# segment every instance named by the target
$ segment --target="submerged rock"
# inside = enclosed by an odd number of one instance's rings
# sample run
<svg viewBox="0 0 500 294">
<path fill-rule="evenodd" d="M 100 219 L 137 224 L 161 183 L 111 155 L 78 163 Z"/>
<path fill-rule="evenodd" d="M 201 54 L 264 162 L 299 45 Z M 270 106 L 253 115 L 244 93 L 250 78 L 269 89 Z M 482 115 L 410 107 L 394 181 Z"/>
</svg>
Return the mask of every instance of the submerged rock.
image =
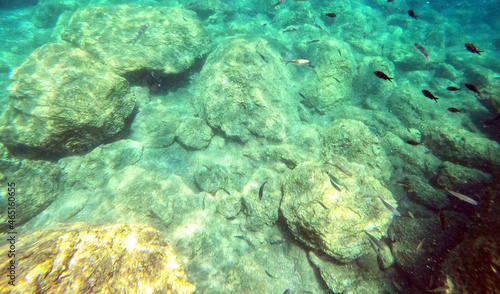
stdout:
<svg viewBox="0 0 500 294">
<path fill-rule="evenodd" d="M 384 183 L 388 183 L 391 173 L 392 167 L 382 146 L 379 137 L 367 126 L 359 121 L 348 119 L 340 119 L 335 121 L 326 127 L 323 132 L 324 140 L 324 158 L 336 160 L 340 157 L 344 157 L 350 162 L 361 164 L 369 171 L 366 172 Z"/>
<path fill-rule="evenodd" d="M 230 187 L 232 181 L 230 171 L 225 167 L 221 165 L 205 166 L 205 165 L 200 168 L 194 173 L 194 181 L 199 189 L 206 192 L 215 194 L 218 190 L 226 187 Z"/>
<path fill-rule="evenodd" d="M 489 110 L 493 113 L 500 113 L 500 82 L 495 82 L 488 84 L 488 85 L 486 89 L 481 91 L 482 95 L 481 99 L 477 100 L 482 104 Z"/>
<path fill-rule="evenodd" d="M 305 100 L 301 103 L 305 103 L 309 108 L 313 108 L 320 113 L 324 113 L 340 105 L 353 97 L 353 79 L 357 72 L 356 62 L 349 46 L 345 43 L 338 41 L 332 41 L 328 42 L 320 42 L 313 47 L 316 48 L 307 54 L 314 62 L 314 70 L 308 70 L 300 76 L 304 76 L 300 83 L 300 92 L 304 94 Z M 330 54 L 324 54 L 324 52 L 333 52 Z"/>
<path fill-rule="evenodd" d="M 89 6 L 76 11 L 68 27 L 66 27 L 61 37 L 69 42 L 94 56 L 120 74 L 127 73 L 138 70 L 157 70 L 167 74 L 178 73 L 186 70 L 200 57 L 207 52 L 209 42 L 194 12 L 182 9 L 165 7 L 147 7 L 122 5 L 123 6 Z"/>
<path fill-rule="evenodd" d="M 442 268 L 440 279 L 435 279 L 435 285 L 432 287 L 444 287 L 453 288 L 454 293 L 500 293 L 500 234 L 498 234 L 498 229 L 500 222 L 500 206 L 497 193 L 492 191 L 498 191 L 499 186 L 497 183 L 491 190 L 492 201 L 487 211 L 481 212 L 481 219 L 477 218 L 469 227 L 464 241 L 456 247 L 450 249 Z"/>
<path fill-rule="evenodd" d="M 182 145 L 189 149 L 199 150 L 207 147 L 210 143 L 213 136 L 212 130 L 202 119 L 198 118 L 188 118 L 183 120 L 183 121 L 179 126 L 176 133 L 177 138 Z"/>
<path fill-rule="evenodd" d="M 136 141 L 143 143 L 145 147 L 158 148 L 164 148 L 169 146 L 174 142 L 177 129 L 180 124 L 180 115 L 175 111 L 170 109 L 161 103 L 154 101 L 155 102 L 148 103 L 144 106 L 142 108 L 134 118 L 134 120 L 130 127 L 131 131 L 130 138 Z"/>
<path fill-rule="evenodd" d="M 500 146 L 498 143 L 487 138 L 478 133 L 474 133 L 464 129 L 457 128 L 453 126 L 443 125 L 439 123 L 433 123 L 431 122 L 427 129 L 429 132 L 423 135 L 430 137 L 427 141 L 436 155 L 445 160 L 468 167 L 476 168 L 489 173 L 498 173 L 500 170 Z"/>
<path fill-rule="evenodd" d="M 47 161 L 29 160 L 18 160 L 9 155 L 8 150 L 0 142 L 0 184 L 4 186 L 5 192 L 0 203 L 0 211 L 4 212 L 0 218 L 1 227 L 0 231 L 4 231 L 8 228 L 4 226 L 9 219 L 8 209 L 15 212 L 15 226 L 23 224 L 44 210 L 56 199 L 60 196 L 63 190 L 59 180 L 61 176 L 61 170 L 58 165 Z M 8 191 L 14 193 L 14 195 L 7 195 L 7 187 L 14 188 Z M 14 210 L 11 210 L 10 202 L 15 203 Z M 14 196 L 9 200 L 9 196 Z"/>
<path fill-rule="evenodd" d="M 19 293 L 42 293 L 59 293 L 173 293 L 177 294 L 194 293 L 196 287 L 189 283 L 181 264 L 172 247 L 161 236 L 160 232 L 148 227 L 133 225 L 117 225 L 95 228 L 89 228 L 81 224 L 70 227 L 63 227 L 48 229 L 23 236 L 18 245 L 23 249 L 21 254 L 16 253 L 16 258 L 19 263 L 16 273 L 18 279 L 15 288 Z M 2 275 L 0 288 L 2 292 L 9 290 L 11 286 L 7 284 L 8 275 Z M 9 247 L 2 245 L 3 249 Z M 7 252 L 1 252 L 6 256 Z"/>
<path fill-rule="evenodd" d="M 197 82 L 202 85 L 196 98 L 195 105 L 210 126 L 221 129 L 227 136 L 245 142 L 249 140 L 251 136 L 264 137 L 273 141 L 282 141 L 285 137 L 287 126 L 291 126 L 298 122 L 298 113 L 293 101 L 289 97 L 297 97 L 291 93 L 292 84 L 284 63 L 265 39 L 248 37 L 237 39 L 232 38 L 221 43 L 215 51 L 210 54 Z"/>
<path fill-rule="evenodd" d="M 345 186 L 338 184 L 334 189 L 329 177 L 325 172 L 329 170 L 328 166 L 312 162 L 307 162 L 299 165 L 293 170 L 283 186 L 284 193 L 281 208 L 283 214 L 292 232 L 298 240 L 315 249 L 319 249 L 338 260 L 342 262 L 349 262 L 367 254 L 370 247 L 365 231 L 379 239 L 386 232 L 393 215 L 384 205 L 379 198 L 380 197 L 395 207 L 396 205 L 391 193 L 378 182 L 363 166 L 352 164 L 347 167 L 356 177 L 350 177 L 330 168 L 331 174 Z"/>
<path fill-rule="evenodd" d="M 131 113 L 135 104 L 135 99 L 129 90 L 129 85 L 127 81 L 114 73 L 107 67 L 91 58 L 89 54 L 64 44 L 47 44 L 38 49 L 18 68 L 14 71 L 11 77 L 12 83 L 9 89 L 9 106 L 0 119 L 0 139 L 7 145 L 24 145 L 53 153 L 73 152 L 84 151 L 94 147 L 116 134 L 124 128 L 124 121 Z"/>
<path fill-rule="evenodd" d="M 446 161 L 442 165 L 438 175 L 437 182 L 441 187 L 447 187 L 451 189 L 459 190 L 463 192 L 471 193 L 475 193 L 479 189 L 488 185 L 491 184 L 493 178 L 491 174 L 485 173 L 480 170 L 476 169 L 469 168 Z"/>
</svg>

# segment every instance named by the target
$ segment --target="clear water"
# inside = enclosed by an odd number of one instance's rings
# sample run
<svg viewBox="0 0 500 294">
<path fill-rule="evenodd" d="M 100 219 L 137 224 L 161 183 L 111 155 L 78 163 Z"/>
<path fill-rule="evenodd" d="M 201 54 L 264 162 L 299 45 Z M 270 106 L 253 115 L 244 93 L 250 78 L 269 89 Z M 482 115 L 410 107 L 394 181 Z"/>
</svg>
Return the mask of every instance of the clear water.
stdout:
<svg viewBox="0 0 500 294">
<path fill-rule="evenodd" d="M 121 224 L 155 228 L 170 243 L 197 293 L 302 293 L 498 293 L 500 282 L 499 227 L 500 123 L 500 22 L 498 1 L 291 1 L 253 0 L 223 1 L 74 1 L 0 1 L 0 97 L 2 158 L 0 164 L 2 231 L 4 243 L 14 230 L 9 225 L 9 183 L 17 183 L 15 233 L 31 241 L 17 244 L 16 286 L 9 285 L 7 275 L 0 287 L 4 293 L 20 293 L 19 283 L 36 264 L 24 255 L 40 245 L 29 237 L 33 231 L 58 230 L 65 225 L 79 223 L 75 232 Z M 63 56 L 39 51 L 56 43 L 81 57 L 67 63 Z M 128 276 L 108 276 L 117 285 L 138 274 L 139 268 Z M 5 267 L 11 259 L 8 244 L 0 243 Z M 113 291 L 96 283 L 90 292 Z M 91 11 L 91 17 L 76 18 L 81 11 Z M 70 288 L 42 293 L 73 293 Z M 69 284 L 77 283 L 68 270 Z M 47 277 L 47 288 L 56 285 Z M 132 294 L 144 291 L 131 286 Z"/>
</svg>

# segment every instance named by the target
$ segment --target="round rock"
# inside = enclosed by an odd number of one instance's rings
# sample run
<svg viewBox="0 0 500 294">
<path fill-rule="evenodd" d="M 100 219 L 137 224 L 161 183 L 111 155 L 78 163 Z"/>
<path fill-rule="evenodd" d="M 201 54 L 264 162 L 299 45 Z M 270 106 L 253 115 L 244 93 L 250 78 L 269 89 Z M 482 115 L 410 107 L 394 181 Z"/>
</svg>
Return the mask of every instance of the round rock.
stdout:
<svg viewBox="0 0 500 294">
<path fill-rule="evenodd" d="M 176 132 L 177 139 L 181 144 L 189 149 L 193 149 L 197 150 L 202 149 L 208 146 L 213 136 L 212 130 L 202 119 L 198 118 L 189 118 L 180 124 Z"/>
<path fill-rule="evenodd" d="M 365 231 L 378 240 L 386 232 L 393 215 L 384 205 L 379 198 L 383 199 L 395 208 L 396 204 L 389 190 L 383 187 L 371 174 L 367 173 L 368 169 L 363 166 L 355 164 L 343 165 L 359 177 L 350 177 L 327 165 L 313 162 L 306 162 L 299 165 L 293 170 L 283 186 L 284 194 L 281 209 L 293 234 L 296 238 L 312 248 L 321 250 L 342 262 L 350 262 L 366 254 L 371 250 Z M 325 171 L 329 171 L 333 178 L 328 175 Z"/>
</svg>

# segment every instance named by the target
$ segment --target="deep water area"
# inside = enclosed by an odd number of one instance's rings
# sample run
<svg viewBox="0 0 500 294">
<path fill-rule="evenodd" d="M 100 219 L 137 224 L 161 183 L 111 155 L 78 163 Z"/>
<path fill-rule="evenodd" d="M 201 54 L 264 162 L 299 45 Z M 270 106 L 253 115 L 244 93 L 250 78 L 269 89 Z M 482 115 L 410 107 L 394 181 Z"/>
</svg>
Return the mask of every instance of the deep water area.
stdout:
<svg viewBox="0 0 500 294">
<path fill-rule="evenodd" d="M 279 0 L 153 0 L 131 1 L 107 0 L 0 1 L 0 193 L 0 293 L 357 293 L 361 294 L 410 293 L 500 293 L 500 53 L 500 7 L 497 0 L 465 1 L 364 0 L 360 1 Z"/>
</svg>

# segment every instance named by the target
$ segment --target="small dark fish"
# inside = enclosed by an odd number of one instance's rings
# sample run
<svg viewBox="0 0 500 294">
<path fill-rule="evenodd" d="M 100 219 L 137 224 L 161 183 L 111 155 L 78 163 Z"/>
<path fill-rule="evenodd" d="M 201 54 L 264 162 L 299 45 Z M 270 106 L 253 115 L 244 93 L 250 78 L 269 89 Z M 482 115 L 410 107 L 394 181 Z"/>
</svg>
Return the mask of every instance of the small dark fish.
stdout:
<svg viewBox="0 0 500 294">
<path fill-rule="evenodd" d="M 429 60 L 429 56 L 427 52 L 424 47 L 423 47 L 417 43 L 414 43 L 415 47 L 426 57 L 427 61 Z"/>
<path fill-rule="evenodd" d="M 425 239 L 424 237 L 418 245 L 417 244 L 417 249 L 416 249 L 418 257 L 419 256 L 420 256 L 422 252 L 422 247 Z"/>
<path fill-rule="evenodd" d="M 236 235 L 233 237 L 246 241 L 250 246 L 254 247 L 253 243 L 251 241 L 248 237 L 241 235 Z"/>
<path fill-rule="evenodd" d="M 266 180 L 261 186 L 259 190 L 259 200 L 261 200 L 263 196 L 263 193 L 264 187 L 267 182 Z"/>
<path fill-rule="evenodd" d="M 339 55 L 342 56 L 342 54 L 340 50 L 341 49 L 338 49 Z"/>
<path fill-rule="evenodd" d="M 383 52 L 384 48 L 384 44 L 382 44 L 381 49 Z"/>
<path fill-rule="evenodd" d="M 136 36 L 133 41 L 133 43 L 136 43 L 141 36 L 143 35 L 149 26 L 149 24 L 144 24 L 146 25 L 142 25 L 139 30 Z"/>
<path fill-rule="evenodd" d="M 317 203 L 321 205 L 324 209 L 328 209 L 321 201 L 317 200 L 316 201 Z"/>
<path fill-rule="evenodd" d="M 423 144 L 422 142 L 417 142 L 413 140 L 408 140 L 407 143 L 411 145 L 415 146 Z"/>
<path fill-rule="evenodd" d="M 378 77 L 382 79 L 389 80 L 391 83 L 392 81 L 390 80 L 394 79 L 389 77 L 383 72 L 379 71 L 375 71 L 374 74 Z"/>
<path fill-rule="evenodd" d="M 328 164 L 335 167 L 342 172 L 347 175 L 351 177 L 352 177 L 352 175 L 350 171 L 348 170 L 343 166 L 339 164 L 335 163 L 332 162 L 328 160 L 328 161 L 323 162 L 323 164 Z"/>
<path fill-rule="evenodd" d="M 301 93 L 299 91 L 298 93 L 303 99 L 307 100 L 307 98 L 305 97 L 306 96 Z"/>
<path fill-rule="evenodd" d="M 418 15 L 417 16 L 413 10 L 408 10 L 408 15 L 413 18 L 417 19 Z"/>
<path fill-rule="evenodd" d="M 473 53 L 476 53 L 480 55 L 482 54 L 479 52 L 485 52 L 483 51 L 479 51 L 477 47 L 471 43 L 465 43 L 465 46 L 467 50 Z"/>
<path fill-rule="evenodd" d="M 363 33 L 363 39 L 366 40 L 366 33 L 367 32 Z"/>
<path fill-rule="evenodd" d="M 326 17 L 327 16 L 331 18 L 335 18 L 336 16 L 336 14 L 334 13 L 326 13 Z"/>
<path fill-rule="evenodd" d="M 396 242 L 396 236 L 395 234 L 392 226 L 390 226 L 388 230 L 387 234 L 389 238 L 393 243 Z"/>
<path fill-rule="evenodd" d="M 409 189 L 412 189 L 411 185 L 407 182 L 401 181 L 397 181 L 396 183 L 405 187 Z"/>
<path fill-rule="evenodd" d="M 453 112 L 451 113 L 456 113 L 461 112 L 461 110 L 456 108 L 451 107 L 447 109 L 449 110 L 447 111 Z"/>
<path fill-rule="evenodd" d="M 500 115 L 495 118 L 490 120 L 489 120 L 485 122 L 484 121 L 483 128 L 484 128 L 497 125 L 499 122 L 500 124 Z"/>
<path fill-rule="evenodd" d="M 330 182 L 333 187 L 340 192 L 341 192 L 340 186 L 339 188 L 336 184 L 334 184 L 331 178 L 330 181 Z"/>
<path fill-rule="evenodd" d="M 379 196 L 380 199 L 386 208 L 394 214 L 398 216 L 401 216 L 401 214 L 397 209 L 392 206 L 387 202 L 384 200 Z"/>
<path fill-rule="evenodd" d="M 269 244 L 274 245 L 280 245 L 287 242 L 287 240 L 285 239 L 280 239 L 278 240 L 274 240 L 269 242 Z"/>
<path fill-rule="evenodd" d="M 294 28 L 289 28 L 291 29 L 284 30 L 283 33 L 292 32 L 298 31 L 298 29 Z"/>
<path fill-rule="evenodd" d="M 289 288 L 287 289 L 282 293 L 285 294 L 289 294 L 290 293 L 290 289 Z"/>
<path fill-rule="evenodd" d="M 328 175 L 330 179 L 330 181 L 332 184 L 333 185 L 332 181 L 337 185 L 345 187 L 347 190 L 347 186 L 344 183 L 334 176 L 327 171 L 325 171 Z M 334 186 L 335 188 L 335 185 Z"/>
<path fill-rule="evenodd" d="M 314 26 L 320 29 L 323 29 L 319 24 L 315 23 L 314 22 Z"/>
<path fill-rule="evenodd" d="M 257 52 L 260 56 L 263 61 L 267 63 L 269 63 L 265 56 L 259 52 L 257 50 Z"/>
<path fill-rule="evenodd" d="M 253 214 L 253 209 L 250 203 L 243 198 L 241 198 L 241 202 L 244 213 L 248 216 L 252 216 Z"/>
<path fill-rule="evenodd" d="M 452 86 L 445 88 L 450 91 L 458 91 L 462 89 L 455 87 Z"/>
<path fill-rule="evenodd" d="M 439 101 L 436 101 L 440 98 L 435 97 L 431 92 L 427 90 L 423 90 L 422 92 L 426 97 L 431 99 L 435 101 L 436 103 Z"/>
<path fill-rule="evenodd" d="M 443 212 L 444 211 L 440 211 L 438 214 L 439 219 L 442 230 L 443 231 L 444 231 L 446 226 L 445 221 L 445 216 Z"/>
<path fill-rule="evenodd" d="M 229 195 L 231 195 L 229 191 L 226 189 L 221 187 L 220 189 L 221 189 L 226 193 Z"/>
<path fill-rule="evenodd" d="M 265 23 L 261 26 L 263 27 L 267 26 L 267 23 Z"/>
<path fill-rule="evenodd" d="M 477 88 L 472 84 L 468 84 L 466 83 L 465 85 L 467 89 L 468 89 L 473 92 L 478 94 L 480 98 L 481 96 L 482 98 L 481 94 Z"/>
<path fill-rule="evenodd" d="M 320 222 L 312 221 L 308 221 L 306 222 L 310 225 L 318 226 L 316 225 L 321 225 L 321 223 Z"/>
<path fill-rule="evenodd" d="M 332 77 L 339 83 L 340 83 L 339 79 L 335 78 L 337 77 Z"/>
<path fill-rule="evenodd" d="M 278 278 L 274 276 L 267 270 L 265 270 L 265 273 L 270 277 L 274 279 L 276 279 Z"/>
<path fill-rule="evenodd" d="M 305 44 L 308 45 L 314 43 L 316 43 L 320 41 L 321 40 L 311 40 L 313 41 L 309 41 L 309 42 Z"/>
<path fill-rule="evenodd" d="M 278 0 L 278 2 L 272 6 L 274 6 L 274 7 L 279 5 L 283 3 L 285 1 L 283 0 Z"/>
<path fill-rule="evenodd" d="M 388 2 L 394 2 L 394 0 L 388 0 Z"/>
</svg>

